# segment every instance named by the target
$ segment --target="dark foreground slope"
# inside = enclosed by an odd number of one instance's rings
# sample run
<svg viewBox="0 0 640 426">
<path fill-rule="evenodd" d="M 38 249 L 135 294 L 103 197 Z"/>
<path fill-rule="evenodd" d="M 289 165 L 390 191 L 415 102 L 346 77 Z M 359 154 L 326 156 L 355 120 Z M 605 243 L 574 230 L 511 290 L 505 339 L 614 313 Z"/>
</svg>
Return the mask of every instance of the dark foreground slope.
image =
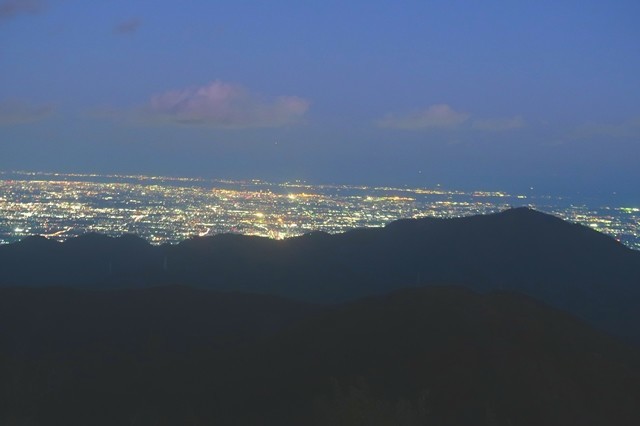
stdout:
<svg viewBox="0 0 640 426">
<path fill-rule="evenodd" d="M 210 382 L 201 387 L 199 371 L 215 371 L 217 376 L 235 375 L 231 366 L 237 354 L 247 352 L 263 339 L 320 310 L 317 306 L 266 295 L 215 292 L 180 286 L 169 286 L 143 289 L 96 291 L 65 288 L 0 288 L 0 425 L 85 425 L 190 424 L 184 410 L 190 403 L 183 397 L 199 392 L 212 398 L 223 389 Z M 158 422 L 165 417 L 175 420 L 169 423 Z M 153 417 L 160 410 L 163 416 Z"/>
<path fill-rule="evenodd" d="M 640 342 L 640 252 L 628 249 L 611 238 L 585 227 L 565 222 L 558 218 L 525 208 L 518 208 L 497 214 L 453 219 L 428 218 L 393 222 L 384 228 L 356 230 L 337 235 L 315 233 L 282 241 L 236 235 L 225 235 L 187 240 L 178 245 L 155 247 L 136 237 L 113 238 L 92 234 L 59 243 L 36 237 L 0 248 L 0 285 L 71 285 L 86 287 L 140 287 L 165 284 L 185 284 L 218 290 L 234 290 L 274 294 L 317 302 L 338 302 L 386 292 L 403 287 L 445 283 L 462 285 L 479 291 L 506 290 L 521 292 L 573 313 L 607 330 Z"/>
<path fill-rule="evenodd" d="M 259 313 L 237 312 L 247 316 L 240 329 L 252 330 L 239 341 L 228 339 L 223 329 L 238 330 L 238 315 L 220 306 L 253 306 L 257 296 L 206 294 L 186 289 L 125 291 L 115 294 L 82 292 L 52 297 L 50 290 L 0 291 L 1 300 L 14 308 L 4 312 L 0 358 L 0 424 L 59 425 L 426 425 L 640 425 L 640 359 L 637 351 L 569 316 L 523 296 L 506 293 L 481 295 L 457 287 L 431 287 L 397 292 L 322 310 L 270 298 L 261 299 Z M 105 319 L 76 304 L 80 300 L 101 300 L 91 305 L 107 314 L 113 328 L 105 332 Z M 281 312 L 280 323 L 263 331 L 262 318 L 276 315 Z M 182 307 L 193 302 L 193 294 L 200 295 L 192 317 Z M 38 321 L 31 318 L 35 306 L 48 315 Z M 96 329 L 107 335 L 95 341 Z M 130 318 L 133 311 L 141 312 L 137 321 Z"/>
<path fill-rule="evenodd" d="M 0 350 L 6 355 L 29 359 L 45 354 L 49 357 L 68 357 L 79 351 L 108 357 L 110 353 L 162 356 L 180 351 L 184 353 L 205 348 L 213 350 L 224 349 L 250 344 L 322 309 L 314 305 L 267 295 L 213 292 L 182 286 L 169 286 L 144 289 L 103 291 L 90 291 L 67 288 L 0 288 Z"/>
</svg>

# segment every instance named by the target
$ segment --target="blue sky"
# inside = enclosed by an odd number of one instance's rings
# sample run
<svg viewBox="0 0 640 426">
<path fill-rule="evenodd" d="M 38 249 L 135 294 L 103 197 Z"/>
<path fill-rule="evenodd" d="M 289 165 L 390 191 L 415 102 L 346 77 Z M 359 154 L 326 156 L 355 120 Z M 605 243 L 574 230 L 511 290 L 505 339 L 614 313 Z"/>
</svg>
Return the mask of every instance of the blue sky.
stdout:
<svg viewBox="0 0 640 426">
<path fill-rule="evenodd" d="M 0 0 L 0 170 L 19 170 L 146 173 L 230 178 L 305 179 L 316 182 L 396 184 L 431 186 L 437 183 L 456 188 L 521 189 L 533 186 L 554 192 L 619 192 L 638 197 L 640 142 L 640 1 L 350 1 L 128 1 L 90 2 L 75 0 Z"/>
</svg>

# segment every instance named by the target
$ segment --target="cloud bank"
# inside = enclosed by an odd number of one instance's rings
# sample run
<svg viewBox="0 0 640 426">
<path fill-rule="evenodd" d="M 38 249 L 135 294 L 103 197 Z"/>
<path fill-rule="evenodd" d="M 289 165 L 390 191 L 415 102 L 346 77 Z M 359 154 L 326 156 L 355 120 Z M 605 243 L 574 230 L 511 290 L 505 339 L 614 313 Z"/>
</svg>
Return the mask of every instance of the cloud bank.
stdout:
<svg viewBox="0 0 640 426">
<path fill-rule="evenodd" d="M 137 32 L 141 24 L 141 20 L 137 18 L 133 18 L 121 22 L 114 27 L 114 33 L 121 35 L 129 35 Z"/>
<path fill-rule="evenodd" d="M 0 21 L 11 19 L 22 14 L 36 14 L 42 11 L 46 6 L 46 0 L 5 0 L 0 2 Z"/>
<path fill-rule="evenodd" d="M 458 126 L 465 122 L 469 118 L 468 114 L 456 111 L 446 104 L 437 104 L 428 107 L 424 110 L 405 115 L 399 115 L 389 114 L 377 122 L 379 127 L 412 130 L 419 129 L 442 128 L 450 128 Z"/>
<path fill-rule="evenodd" d="M 472 127 L 475 129 L 489 131 L 502 131 L 516 129 L 524 127 L 526 123 L 524 119 L 520 116 L 515 116 L 510 118 L 486 119 L 478 119 L 473 121 Z"/>
<path fill-rule="evenodd" d="M 0 102 L 0 125 L 11 125 L 29 123 L 35 122 L 43 119 L 51 114 L 54 109 L 52 104 L 41 104 L 37 105 L 18 100 L 8 100 Z"/>
<path fill-rule="evenodd" d="M 437 104 L 429 106 L 425 109 L 409 114 L 400 115 L 394 114 L 389 114 L 376 122 L 379 127 L 386 128 L 406 130 L 455 129 L 463 130 L 466 132 L 472 131 L 500 132 L 525 127 L 526 123 L 522 116 L 507 117 L 483 119 L 474 117 L 468 113 L 457 111 L 447 104 Z"/>
<path fill-rule="evenodd" d="M 206 86 L 170 91 L 153 96 L 144 110 L 144 114 L 151 119 L 180 124 L 206 125 L 223 128 L 278 127 L 297 122 L 303 117 L 309 107 L 309 101 L 296 96 L 280 96 L 273 98 L 265 98 L 250 92 L 242 86 L 231 84 L 216 80 Z"/>
</svg>

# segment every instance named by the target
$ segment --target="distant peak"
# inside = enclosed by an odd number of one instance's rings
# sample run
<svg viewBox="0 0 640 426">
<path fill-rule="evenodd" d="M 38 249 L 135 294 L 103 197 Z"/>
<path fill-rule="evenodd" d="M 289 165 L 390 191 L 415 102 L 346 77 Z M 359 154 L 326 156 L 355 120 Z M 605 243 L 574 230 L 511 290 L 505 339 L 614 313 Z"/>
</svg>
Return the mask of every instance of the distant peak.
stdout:
<svg viewBox="0 0 640 426">
<path fill-rule="evenodd" d="M 537 218 L 546 217 L 554 217 L 553 215 L 539 211 L 533 208 L 526 206 L 517 207 L 511 208 L 504 210 L 498 214 L 506 216 L 529 217 L 539 217 Z"/>
<path fill-rule="evenodd" d="M 516 207 L 505 209 L 507 210 L 502 211 L 502 213 L 510 214 L 511 213 L 516 214 L 520 214 L 537 213 L 541 213 L 528 206 L 519 206 L 521 207 Z"/>
</svg>

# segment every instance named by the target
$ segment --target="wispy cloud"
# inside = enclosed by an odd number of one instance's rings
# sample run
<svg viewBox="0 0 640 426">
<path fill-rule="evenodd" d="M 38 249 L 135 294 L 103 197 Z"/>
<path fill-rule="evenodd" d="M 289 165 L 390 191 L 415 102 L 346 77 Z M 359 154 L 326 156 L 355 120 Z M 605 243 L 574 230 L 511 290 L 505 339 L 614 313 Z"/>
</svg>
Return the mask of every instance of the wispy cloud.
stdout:
<svg viewBox="0 0 640 426">
<path fill-rule="evenodd" d="M 280 96 L 272 98 L 266 98 L 252 93 L 240 85 L 230 84 L 217 80 L 205 86 L 171 91 L 153 96 L 142 112 L 144 118 L 188 125 L 206 125 L 222 128 L 273 127 L 279 127 L 299 121 L 307 111 L 310 104 L 308 100 L 295 96 Z"/>
<path fill-rule="evenodd" d="M 114 33 L 121 35 L 129 35 L 137 32 L 141 25 L 141 20 L 138 18 L 133 18 L 126 20 L 119 23 L 114 27 Z"/>
<path fill-rule="evenodd" d="M 389 114 L 377 122 L 378 127 L 391 128 L 412 130 L 436 128 L 451 128 L 459 126 L 469 118 L 468 114 L 456 111 L 446 104 L 438 104 L 427 107 L 425 110 L 403 115 Z"/>
<path fill-rule="evenodd" d="M 22 14 L 37 14 L 46 8 L 46 0 L 5 0 L 0 2 L 0 21 L 11 19 Z"/>
<path fill-rule="evenodd" d="M 614 139 L 640 139 L 640 116 L 632 119 L 614 124 L 594 123 L 586 124 L 573 131 L 569 138 L 574 140 L 579 139 L 603 138 Z"/>
<path fill-rule="evenodd" d="M 521 128 L 525 126 L 526 124 L 525 120 L 520 116 L 515 116 L 510 118 L 486 119 L 477 119 L 473 121 L 472 127 L 475 129 L 487 131 L 503 131 Z"/>
<path fill-rule="evenodd" d="M 11 125 L 29 123 L 35 122 L 44 119 L 52 113 L 54 109 L 53 105 L 49 104 L 32 104 L 24 101 L 16 100 L 8 100 L 0 102 L 0 125 Z"/>
</svg>

